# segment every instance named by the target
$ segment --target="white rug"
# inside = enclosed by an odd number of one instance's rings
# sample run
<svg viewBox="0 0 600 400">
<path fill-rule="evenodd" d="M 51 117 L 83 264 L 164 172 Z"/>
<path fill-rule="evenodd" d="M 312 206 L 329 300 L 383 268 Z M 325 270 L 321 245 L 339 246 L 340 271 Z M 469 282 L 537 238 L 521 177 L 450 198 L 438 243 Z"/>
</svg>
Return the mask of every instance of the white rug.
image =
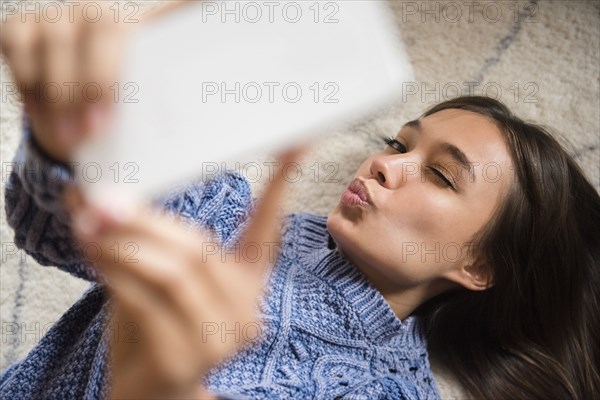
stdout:
<svg viewBox="0 0 600 400">
<path fill-rule="evenodd" d="M 556 135 L 576 157 L 596 187 L 600 190 L 600 115 L 599 92 L 600 6 L 598 1 L 476 2 L 475 9 L 466 2 L 389 1 L 415 69 L 416 81 L 408 84 L 411 94 L 368 121 L 323 138 L 303 164 L 301 182 L 291 186 L 291 194 L 285 208 L 290 211 L 300 210 L 325 214 L 336 204 L 343 189 L 362 160 L 381 147 L 378 136 L 395 134 L 403 123 L 418 116 L 428 106 L 454 96 L 458 87 L 463 93 L 487 94 L 498 98 L 521 116 L 553 128 Z M 0 368 L 4 368 L 27 353 L 49 327 L 85 290 L 87 283 L 76 279 L 54 268 L 40 267 L 23 253 L 14 251 L 13 236 L 2 211 L 1 231 L 2 259 L 0 295 L 2 332 Z M 5 98 L 5 84 L 11 80 L 7 66 L 1 61 L 1 139 L 2 183 L 6 182 L 8 166 L 18 143 L 21 108 L 12 95 Z M 457 385 L 450 380 L 449 372 L 434 368 L 443 399 L 465 398 Z M 253 184 L 256 196 L 260 193 L 261 180 Z M 147 2 L 142 7 L 152 6 L 157 2 Z M 4 188 L 2 188 L 2 207 L 4 211 Z M 257 163 L 265 159 L 257 155 Z"/>
</svg>

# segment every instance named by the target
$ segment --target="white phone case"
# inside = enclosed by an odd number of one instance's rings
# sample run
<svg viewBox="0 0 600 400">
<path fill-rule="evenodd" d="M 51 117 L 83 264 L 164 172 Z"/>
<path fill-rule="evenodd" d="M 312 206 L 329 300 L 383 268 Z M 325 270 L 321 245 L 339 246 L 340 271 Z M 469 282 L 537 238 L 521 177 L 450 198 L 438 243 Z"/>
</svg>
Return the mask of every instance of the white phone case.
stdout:
<svg viewBox="0 0 600 400">
<path fill-rule="evenodd" d="M 348 122 L 361 118 L 401 95 L 402 83 L 412 79 L 412 69 L 385 1 L 376 0 L 354 1 L 200 2 L 188 5 L 138 29 L 128 44 L 120 82 L 114 122 L 108 134 L 82 148 L 77 157 L 80 165 L 79 178 L 88 193 L 115 188 L 145 197 L 157 195 L 189 179 L 206 177 L 225 161 L 249 159 L 253 153 L 276 151 L 332 129 L 339 121 Z"/>
</svg>

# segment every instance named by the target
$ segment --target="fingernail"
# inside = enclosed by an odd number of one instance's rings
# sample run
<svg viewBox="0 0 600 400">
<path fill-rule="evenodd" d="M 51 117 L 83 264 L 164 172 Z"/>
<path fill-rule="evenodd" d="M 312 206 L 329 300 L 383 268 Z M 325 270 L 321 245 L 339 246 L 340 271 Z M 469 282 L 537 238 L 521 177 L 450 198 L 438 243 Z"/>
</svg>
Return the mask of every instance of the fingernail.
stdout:
<svg viewBox="0 0 600 400">
<path fill-rule="evenodd" d="M 76 232 L 80 235 L 86 237 L 91 237 L 95 236 L 98 232 L 100 228 L 100 222 L 98 218 L 90 209 L 84 209 L 77 212 L 73 217 L 73 227 Z"/>
<path fill-rule="evenodd" d="M 116 191 L 112 191 L 109 193 L 105 193 L 97 195 L 90 199 L 90 203 L 101 212 L 103 216 L 107 218 L 112 222 L 118 224 L 123 224 L 128 222 L 132 219 L 135 209 L 135 201 L 129 196 L 124 193 Z"/>
</svg>

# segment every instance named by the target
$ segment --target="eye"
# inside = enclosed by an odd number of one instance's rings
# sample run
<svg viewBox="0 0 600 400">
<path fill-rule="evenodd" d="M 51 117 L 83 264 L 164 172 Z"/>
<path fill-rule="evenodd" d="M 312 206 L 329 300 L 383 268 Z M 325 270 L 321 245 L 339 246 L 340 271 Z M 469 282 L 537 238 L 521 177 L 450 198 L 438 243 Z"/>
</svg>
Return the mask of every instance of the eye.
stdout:
<svg viewBox="0 0 600 400">
<path fill-rule="evenodd" d="M 437 168 L 429 166 L 427 168 L 434 174 L 439 183 L 453 190 L 457 190 L 452 180 Z M 408 151 L 405 145 L 404 145 L 396 139 L 389 136 L 382 138 L 386 145 L 403 154 Z"/>
<path fill-rule="evenodd" d="M 427 167 L 429 170 L 435 174 L 437 179 L 444 185 L 454 190 L 455 190 L 455 188 L 451 180 L 444 175 L 441 171 L 435 168 L 431 167 Z"/>
<path fill-rule="evenodd" d="M 407 152 L 406 148 L 402 143 L 397 140 L 393 138 L 388 136 L 389 137 L 384 137 L 383 140 L 387 146 L 391 147 L 392 148 L 402 154 Z"/>
</svg>

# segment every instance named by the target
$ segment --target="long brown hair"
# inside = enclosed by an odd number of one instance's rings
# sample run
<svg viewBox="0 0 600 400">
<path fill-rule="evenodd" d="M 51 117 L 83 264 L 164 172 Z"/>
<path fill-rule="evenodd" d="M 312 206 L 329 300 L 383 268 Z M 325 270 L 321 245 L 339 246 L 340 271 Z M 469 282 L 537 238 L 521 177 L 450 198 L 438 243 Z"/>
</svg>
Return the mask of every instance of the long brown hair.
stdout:
<svg viewBox="0 0 600 400">
<path fill-rule="evenodd" d="M 452 371 L 470 394 L 479 399 L 599 399 L 600 392 L 600 197 L 575 162 L 552 136 L 541 126 L 524 122 L 498 101 L 486 97 L 472 96 L 453 99 L 437 105 L 425 112 L 422 117 L 447 109 L 467 110 L 491 118 L 502 132 L 509 147 L 514 166 L 515 181 L 490 223 L 475 237 L 477 255 L 486 260 L 494 278 L 494 285 L 488 290 L 477 292 L 464 289 L 443 294 L 422 305 L 415 313 L 422 315 L 430 350 L 440 362 Z"/>
</svg>

